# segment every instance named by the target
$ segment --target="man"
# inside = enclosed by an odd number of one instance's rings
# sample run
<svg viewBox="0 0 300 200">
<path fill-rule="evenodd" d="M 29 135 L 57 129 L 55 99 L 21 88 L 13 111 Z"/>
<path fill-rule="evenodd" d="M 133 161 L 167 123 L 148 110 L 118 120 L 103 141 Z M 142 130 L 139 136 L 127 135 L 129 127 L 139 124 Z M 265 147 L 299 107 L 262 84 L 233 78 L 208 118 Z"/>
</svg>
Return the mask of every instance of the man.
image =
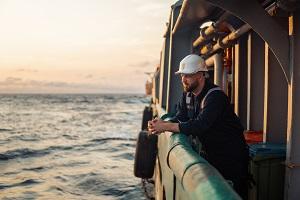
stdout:
<svg viewBox="0 0 300 200">
<path fill-rule="evenodd" d="M 177 107 L 177 112 L 175 118 L 169 122 L 156 119 L 149 121 L 148 125 L 149 131 L 153 134 L 159 134 L 165 131 L 175 132 L 179 132 L 188 136 L 198 137 L 202 145 L 201 155 L 222 174 L 224 178 L 231 181 L 235 190 L 239 193 L 242 198 L 247 199 L 247 177 L 248 155 L 248 149 L 243 134 L 243 128 L 238 118 L 235 114 L 228 98 L 224 92 L 218 87 L 207 80 L 207 68 L 203 59 L 199 55 L 192 54 L 185 57 L 180 63 L 179 69 L 175 74 L 180 74 L 184 90 L 181 100 Z"/>
</svg>

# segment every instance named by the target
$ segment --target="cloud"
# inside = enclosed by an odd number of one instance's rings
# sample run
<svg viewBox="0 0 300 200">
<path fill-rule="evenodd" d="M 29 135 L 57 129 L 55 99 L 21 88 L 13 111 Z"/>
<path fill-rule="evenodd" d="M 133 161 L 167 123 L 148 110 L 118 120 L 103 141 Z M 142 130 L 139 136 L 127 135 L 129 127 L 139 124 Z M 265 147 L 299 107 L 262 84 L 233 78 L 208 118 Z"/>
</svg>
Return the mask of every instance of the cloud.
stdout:
<svg viewBox="0 0 300 200">
<path fill-rule="evenodd" d="M 22 78 L 14 77 L 7 77 L 4 81 L 0 81 L 0 88 L 9 87 L 14 88 L 12 87 L 17 87 L 21 86 L 25 88 L 46 88 L 44 87 L 53 88 L 84 88 L 93 87 L 93 85 L 87 83 L 85 84 L 76 83 L 72 83 L 56 81 L 47 81 L 27 80 L 23 80 Z"/>
<path fill-rule="evenodd" d="M 148 61 L 141 61 L 141 62 L 130 64 L 129 67 L 136 68 L 142 68 L 146 69 L 144 68 L 148 68 L 152 69 L 151 68 L 155 69 L 155 68 L 158 64 L 160 62 L 156 61 L 150 61 L 152 62 Z"/>
<path fill-rule="evenodd" d="M 22 72 L 33 73 L 37 73 L 38 71 L 39 70 L 31 69 L 25 69 L 21 68 L 16 70 L 18 72 Z"/>
<path fill-rule="evenodd" d="M 134 84 L 121 77 L 117 82 L 113 80 L 103 77 L 96 82 L 76 83 L 72 82 L 56 81 L 47 81 L 31 80 L 27 80 L 17 77 L 8 77 L 1 81 L 0 82 L 0 93 L 144 93 L 144 84 Z M 146 76 L 143 71 L 140 71 L 138 75 L 136 74 L 132 74 L 135 80 L 140 80 L 141 83 L 144 80 Z M 93 77 L 97 79 L 100 77 Z M 143 74 L 143 76 L 140 75 Z"/>
<path fill-rule="evenodd" d="M 22 84 L 22 78 L 16 77 L 8 77 L 2 82 L 0 82 L 1 85 L 17 85 Z"/>
<path fill-rule="evenodd" d="M 87 79 L 92 79 L 94 76 L 91 74 L 89 74 L 84 77 Z"/>
<path fill-rule="evenodd" d="M 44 86 L 49 87 L 73 87 L 76 85 L 68 83 L 64 82 L 42 82 Z"/>
</svg>

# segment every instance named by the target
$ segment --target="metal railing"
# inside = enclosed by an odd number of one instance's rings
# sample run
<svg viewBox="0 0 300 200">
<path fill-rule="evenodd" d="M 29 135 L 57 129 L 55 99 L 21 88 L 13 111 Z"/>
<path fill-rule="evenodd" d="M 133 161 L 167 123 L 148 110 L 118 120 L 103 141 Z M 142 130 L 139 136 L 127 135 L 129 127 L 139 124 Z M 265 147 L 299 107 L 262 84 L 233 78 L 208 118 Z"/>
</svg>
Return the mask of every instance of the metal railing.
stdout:
<svg viewBox="0 0 300 200">
<path fill-rule="evenodd" d="M 241 199 L 239 196 L 227 182 L 216 169 L 192 149 L 187 137 L 183 134 L 177 133 L 175 134 L 168 132 L 159 135 L 158 149 L 159 169 L 161 176 L 161 183 L 155 183 L 158 184 L 162 184 L 158 187 L 163 187 L 166 199 L 187 199 L 194 200 L 198 199 L 231 200 L 237 200 Z M 166 116 L 162 117 L 166 120 Z"/>
</svg>

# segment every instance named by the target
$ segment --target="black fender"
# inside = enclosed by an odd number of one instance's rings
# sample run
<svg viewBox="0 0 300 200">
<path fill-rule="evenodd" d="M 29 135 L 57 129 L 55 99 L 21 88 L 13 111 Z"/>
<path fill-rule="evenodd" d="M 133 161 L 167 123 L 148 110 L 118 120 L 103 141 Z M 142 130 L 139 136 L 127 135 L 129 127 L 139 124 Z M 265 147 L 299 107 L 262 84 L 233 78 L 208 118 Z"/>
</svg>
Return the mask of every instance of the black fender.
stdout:
<svg viewBox="0 0 300 200">
<path fill-rule="evenodd" d="M 143 178 L 152 178 L 154 173 L 154 169 L 156 161 L 157 150 L 157 146 L 158 136 L 153 134 L 151 134 L 147 131 L 140 131 L 137 141 L 136 148 L 134 164 L 134 174 L 136 177 Z"/>
<path fill-rule="evenodd" d="M 147 130 L 148 125 L 148 121 L 152 120 L 153 116 L 153 111 L 151 106 L 147 106 L 144 108 L 142 120 L 142 125 L 141 130 Z"/>
</svg>

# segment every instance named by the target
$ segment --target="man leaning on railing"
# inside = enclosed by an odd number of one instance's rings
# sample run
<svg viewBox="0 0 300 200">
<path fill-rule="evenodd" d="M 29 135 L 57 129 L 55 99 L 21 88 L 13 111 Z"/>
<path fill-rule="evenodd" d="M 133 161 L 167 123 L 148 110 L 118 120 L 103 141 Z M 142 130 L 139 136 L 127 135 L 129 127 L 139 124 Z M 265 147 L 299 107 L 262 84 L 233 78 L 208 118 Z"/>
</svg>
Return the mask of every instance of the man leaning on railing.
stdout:
<svg viewBox="0 0 300 200">
<path fill-rule="evenodd" d="M 227 96 L 219 87 L 211 83 L 208 79 L 207 68 L 203 59 L 199 55 L 192 54 L 185 57 L 180 63 L 179 70 L 175 73 L 181 75 L 181 79 L 184 90 L 182 97 L 177 107 L 177 112 L 174 118 L 170 121 L 163 121 L 156 118 L 148 123 L 149 131 L 153 134 L 159 134 L 166 131 L 188 135 L 198 138 L 202 144 L 201 155 L 222 174 L 224 178 L 232 182 L 235 190 L 243 199 L 247 199 L 247 187 L 248 149 L 243 134 L 243 128 L 239 119 L 234 112 Z"/>
</svg>

